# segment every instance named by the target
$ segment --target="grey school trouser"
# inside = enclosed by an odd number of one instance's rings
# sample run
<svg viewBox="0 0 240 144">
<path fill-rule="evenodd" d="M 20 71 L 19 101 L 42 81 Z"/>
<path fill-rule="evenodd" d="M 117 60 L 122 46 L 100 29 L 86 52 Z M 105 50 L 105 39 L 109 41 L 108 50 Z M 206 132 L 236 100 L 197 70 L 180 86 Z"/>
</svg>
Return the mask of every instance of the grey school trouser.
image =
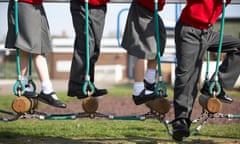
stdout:
<svg viewBox="0 0 240 144">
<path fill-rule="evenodd" d="M 71 0 L 70 7 L 71 12 L 72 16 L 73 24 L 76 36 L 75 38 L 74 49 L 71 67 L 69 84 L 68 91 L 68 95 L 71 96 L 77 95 L 81 95 L 82 87 L 83 83 L 85 82 L 86 68 L 86 43 L 85 38 L 86 40 L 85 21 L 85 7 L 84 3 L 83 3 L 78 0 Z M 90 59 L 89 63 L 90 65 L 90 69 L 89 73 L 91 82 L 94 82 L 94 78 L 95 64 L 98 59 L 100 52 L 100 44 L 102 37 L 105 21 L 106 9 L 107 11 L 106 5 L 97 6 L 93 6 L 89 5 L 89 12 L 88 10 L 89 16 L 89 45 Z"/>
<path fill-rule="evenodd" d="M 174 101 L 175 119 L 184 118 L 190 118 L 192 110 L 198 91 L 198 87 L 204 55 L 207 49 L 212 52 L 217 52 L 219 43 L 219 37 L 220 33 L 215 31 L 211 28 L 205 30 L 201 30 L 184 24 L 181 22 L 176 23 L 175 32 L 176 53 L 177 61 L 177 65 L 175 73 L 176 79 L 175 78 L 174 97 Z M 240 63 L 240 39 L 225 35 L 223 38 L 222 48 L 222 52 L 226 53 L 226 56 L 221 65 L 219 69 L 219 79 L 224 89 L 232 89 L 239 75 L 240 71 L 239 65 Z"/>
</svg>

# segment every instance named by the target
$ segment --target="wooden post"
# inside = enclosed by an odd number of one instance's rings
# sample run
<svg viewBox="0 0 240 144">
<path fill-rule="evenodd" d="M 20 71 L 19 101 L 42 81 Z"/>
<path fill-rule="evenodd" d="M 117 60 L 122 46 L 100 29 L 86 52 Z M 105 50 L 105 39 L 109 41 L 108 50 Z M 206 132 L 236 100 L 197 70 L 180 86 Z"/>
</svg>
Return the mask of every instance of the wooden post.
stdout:
<svg viewBox="0 0 240 144">
<path fill-rule="evenodd" d="M 160 114 L 165 114 L 169 112 L 171 106 L 170 105 L 169 101 L 166 99 L 162 97 L 158 97 L 160 98 L 157 98 L 153 100 L 147 102 L 146 105 L 146 106 L 155 111 L 159 113 Z"/>
<path fill-rule="evenodd" d="M 204 95 L 200 95 L 199 100 L 199 104 L 205 109 L 209 112 L 212 113 L 216 113 L 220 112 L 222 108 L 222 104 L 219 99 L 215 98 L 217 97 L 212 97 Z"/>
<path fill-rule="evenodd" d="M 32 98 L 28 98 L 24 96 L 20 96 L 13 100 L 12 105 L 12 109 L 17 113 L 23 114 L 24 113 L 29 112 L 37 107 L 38 101 L 37 99 Z"/>
<path fill-rule="evenodd" d="M 98 108 L 98 99 L 90 96 L 88 97 L 84 99 L 83 99 L 82 103 L 82 107 L 85 112 L 91 114 L 96 112 Z"/>
</svg>

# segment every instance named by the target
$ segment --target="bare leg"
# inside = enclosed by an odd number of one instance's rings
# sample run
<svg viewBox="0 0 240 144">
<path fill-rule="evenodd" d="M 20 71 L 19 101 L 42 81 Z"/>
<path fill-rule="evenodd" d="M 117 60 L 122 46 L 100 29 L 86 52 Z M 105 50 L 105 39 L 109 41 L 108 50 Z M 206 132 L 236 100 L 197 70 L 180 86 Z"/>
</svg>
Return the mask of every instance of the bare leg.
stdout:
<svg viewBox="0 0 240 144">
<path fill-rule="evenodd" d="M 45 56 L 44 56 L 40 54 L 35 54 L 33 55 L 34 63 L 35 67 L 38 74 L 39 78 L 41 82 L 46 81 L 50 81 L 49 74 L 49 72 L 47 62 Z"/>
<path fill-rule="evenodd" d="M 148 60 L 147 63 L 147 69 L 156 69 L 157 64 L 157 60 L 155 59 L 153 60 Z"/>
<path fill-rule="evenodd" d="M 28 63 L 29 53 L 25 52 L 26 51 L 19 50 L 20 58 L 20 69 L 22 78 L 27 77 L 28 67 Z"/>
<path fill-rule="evenodd" d="M 41 86 L 42 90 L 45 94 L 49 94 L 49 93 L 53 92 L 52 84 L 50 80 L 48 67 L 47 63 L 46 58 L 44 55 L 40 54 L 35 54 L 33 55 L 34 63 L 36 68 L 37 74 L 38 72 L 39 79 L 41 83 Z M 58 98 L 56 97 L 55 97 L 56 99 Z"/>
<path fill-rule="evenodd" d="M 44 55 L 38 54 L 34 54 L 33 56 L 34 62 L 36 69 L 37 72 L 41 83 L 41 89 L 42 89 L 39 95 L 39 100 L 45 103 L 52 105 L 56 107 L 62 108 L 66 108 L 66 104 L 65 104 L 60 101 L 59 101 L 57 96 L 53 90 L 52 84 L 50 80 L 49 72 L 47 63 L 46 58 Z"/>
<path fill-rule="evenodd" d="M 145 88 L 144 80 L 145 74 L 145 64 L 146 60 L 142 59 L 138 59 L 135 64 L 134 71 L 134 80 L 133 91 L 134 89 L 133 95 L 133 99 L 136 105 L 142 104 L 150 100 L 153 100 L 155 96 L 154 92 Z M 150 67 L 151 66 L 155 64 L 149 63 Z"/>
<path fill-rule="evenodd" d="M 29 60 L 29 56 L 30 56 L 28 52 L 22 51 L 24 50 L 19 49 L 20 63 L 21 81 L 22 79 L 24 86 L 25 84 L 25 91 L 24 95 L 27 96 L 37 96 L 37 95 L 33 89 L 29 84 L 28 77 L 28 72 L 29 66 L 28 68 Z"/>
<path fill-rule="evenodd" d="M 148 60 L 147 63 L 147 69 L 144 76 L 144 80 L 148 82 L 150 84 L 154 84 L 155 82 L 156 76 L 156 72 L 157 60 L 155 59 L 153 60 Z"/>
<path fill-rule="evenodd" d="M 133 91 L 133 95 L 135 96 L 139 96 L 140 94 L 144 89 L 144 85 L 143 81 L 145 68 L 145 60 L 143 59 L 137 59 L 134 67 L 134 78 Z"/>
<path fill-rule="evenodd" d="M 135 82 L 142 82 L 144 77 L 145 65 L 145 60 L 143 59 L 137 59 L 137 60 L 134 67 L 134 78 Z"/>
</svg>

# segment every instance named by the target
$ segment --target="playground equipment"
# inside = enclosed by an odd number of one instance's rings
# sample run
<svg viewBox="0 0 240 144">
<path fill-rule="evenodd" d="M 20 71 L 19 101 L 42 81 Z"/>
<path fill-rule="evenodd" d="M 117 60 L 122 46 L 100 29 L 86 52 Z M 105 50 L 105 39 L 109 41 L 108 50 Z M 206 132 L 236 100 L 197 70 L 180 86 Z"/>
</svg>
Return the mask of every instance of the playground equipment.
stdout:
<svg viewBox="0 0 240 144">
<path fill-rule="evenodd" d="M 49 114 L 42 112 L 36 111 L 38 103 L 38 99 L 34 97 L 27 97 L 23 96 L 25 90 L 25 86 L 21 80 L 20 71 L 20 60 L 18 47 L 16 50 L 16 66 L 18 78 L 15 84 L 14 83 L 13 91 L 17 98 L 13 100 L 12 107 L 14 112 L 4 111 L 6 110 L 0 110 L 0 112 L 9 116 L 4 117 L 0 117 L 0 120 L 5 121 L 11 121 L 21 119 L 29 119 L 52 120 L 71 120 L 81 118 L 104 118 L 112 120 L 140 120 L 155 119 L 164 124 L 168 133 L 172 136 L 172 131 L 170 127 L 171 121 L 165 120 L 165 115 L 169 112 L 170 104 L 168 100 L 166 99 L 167 95 L 167 87 L 162 80 L 160 52 L 160 46 L 158 24 L 158 10 L 157 6 L 158 0 L 155 0 L 154 16 L 156 20 L 156 26 L 157 48 L 158 52 L 157 56 L 158 64 L 158 81 L 155 87 L 155 92 L 158 97 L 154 100 L 147 102 L 146 105 L 150 110 L 148 113 L 144 114 L 129 116 L 117 116 L 105 114 L 98 112 L 97 111 L 99 103 L 98 104 L 98 99 L 91 96 L 94 92 L 94 84 L 90 82 L 89 73 L 89 51 L 88 20 L 88 0 L 85 1 L 86 15 L 86 60 L 86 71 L 85 82 L 83 88 L 83 93 L 89 96 L 82 101 L 82 105 L 84 112 L 64 114 Z M 198 133 L 202 127 L 209 119 L 214 118 L 240 119 L 240 115 L 225 114 L 219 113 L 222 107 L 222 103 L 217 99 L 217 94 L 218 96 L 220 90 L 220 86 L 217 80 L 218 66 L 219 65 L 222 40 L 224 26 L 225 0 L 223 4 L 223 9 L 221 31 L 221 37 L 219 43 L 218 57 L 216 67 L 215 77 L 215 81 L 211 83 L 210 89 L 209 90 L 212 95 L 211 97 L 203 95 L 200 96 L 199 101 L 200 105 L 203 107 L 203 111 L 198 118 L 192 120 L 192 123 L 199 123 L 193 131 L 191 131 L 191 135 Z M 18 33 L 18 2 L 19 1 L 15 0 L 15 8 L 16 30 L 16 36 Z M 31 78 L 31 56 L 29 59 L 29 83 L 36 91 L 36 87 L 34 83 Z M 207 67 L 206 78 L 205 82 L 208 82 L 208 69 Z M 209 58 L 209 52 L 208 54 L 208 60 Z"/>
<path fill-rule="evenodd" d="M 222 104 L 218 98 L 217 100 L 217 96 L 220 94 L 221 90 L 221 86 L 218 80 L 219 66 L 221 56 L 222 46 L 223 37 L 224 31 L 225 10 L 226 4 L 226 0 L 222 0 L 222 13 L 221 22 L 220 33 L 218 50 L 217 54 L 216 67 L 215 69 L 213 81 L 210 81 L 208 77 L 209 65 L 210 57 L 210 53 L 208 50 L 207 55 L 207 65 L 205 78 L 204 83 L 210 83 L 209 89 L 209 93 L 211 94 L 210 98 L 209 96 L 202 95 L 199 97 L 199 101 L 200 105 L 210 113 L 217 113 L 221 111 L 222 105 Z"/>
</svg>

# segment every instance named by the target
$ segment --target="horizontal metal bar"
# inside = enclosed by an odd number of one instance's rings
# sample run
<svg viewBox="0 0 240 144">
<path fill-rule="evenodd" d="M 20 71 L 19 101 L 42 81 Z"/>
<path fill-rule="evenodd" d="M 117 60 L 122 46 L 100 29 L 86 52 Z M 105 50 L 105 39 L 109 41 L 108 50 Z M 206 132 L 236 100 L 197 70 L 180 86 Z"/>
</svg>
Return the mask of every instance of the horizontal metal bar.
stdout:
<svg viewBox="0 0 240 144">
<path fill-rule="evenodd" d="M 166 3 L 173 4 L 182 3 L 186 3 L 186 0 L 166 0 Z M 71 1 L 69 0 L 42 0 L 45 2 L 60 3 L 65 3 Z M 110 0 L 111 3 L 129 3 L 133 0 Z M 232 0 L 231 3 L 232 4 L 240 4 L 240 0 Z M 0 0 L 0 2 L 7 2 L 10 0 Z"/>
</svg>

